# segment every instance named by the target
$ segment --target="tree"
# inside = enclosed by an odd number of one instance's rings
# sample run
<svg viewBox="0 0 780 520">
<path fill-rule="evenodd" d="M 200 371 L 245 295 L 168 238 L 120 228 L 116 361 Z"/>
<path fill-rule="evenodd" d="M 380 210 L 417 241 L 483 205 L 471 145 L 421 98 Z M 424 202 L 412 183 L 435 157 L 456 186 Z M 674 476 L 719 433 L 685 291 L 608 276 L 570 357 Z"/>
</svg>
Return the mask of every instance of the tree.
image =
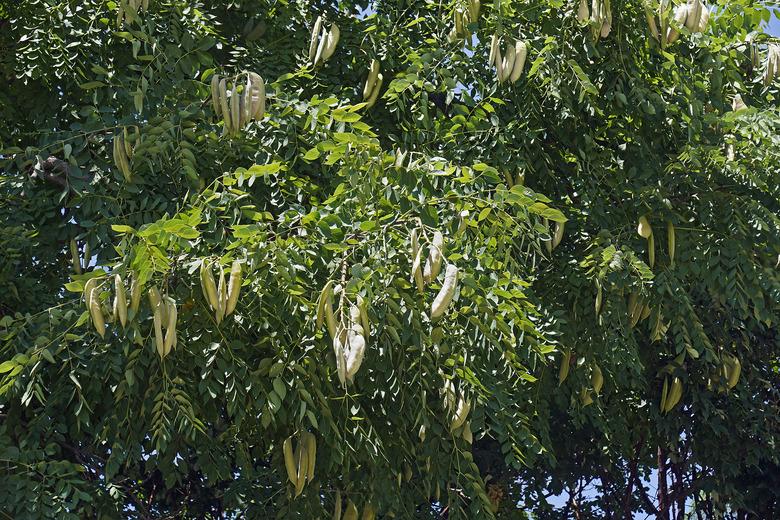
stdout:
<svg viewBox="0 0 780 520">
<path fill-rule="evenodd" d="M 774 39 L 760 31 L 771 10 L 747 1 L 714 5 L 708 25 L 671 23 L 678 41 L 653 38 L 645 12 L 663 29 L 673 9 L 638 2 L 586 3 L 583 22 L 574 3 L 498 1 L 475 12 L 475 4 L 413 2 L 337 3 L 30 0 L 0 8 L 0 67 L 7 82 L 0 91 L 0 209 L 5 225 L 0 232 L 0 448 L 2 512 L 13 518 L 124 518 L 326 517 L 338 508 L 401 518 L 619 518 L 642 512 L 662 518 L 770 518 L 778 515 L 778 320 L 780 316 L 780 157 Z M 502 82 L 488 57 L 494 33 L 507 68 Z M 226 315 L 219 294 L 239 291 L 235 311 Z M 111 308 L 123 290 L 130 301 L 127 318 Z M 383 77 L 363 90 L 374 59 Z M 303 479 L 312 445 L 317 447 L 312 479 Z M 264 78 L 267 101 L 262 112 L 258 77 Z M 241 286 L 230 283 L 233 266 L 241 268 Z M 525 67 L 511 56 L 527 45 Z M 287 469 L 284 454 L 287 439 L 294 459 Z M 310 35 L 319 15 L 322 32 Z"/>
</svg>

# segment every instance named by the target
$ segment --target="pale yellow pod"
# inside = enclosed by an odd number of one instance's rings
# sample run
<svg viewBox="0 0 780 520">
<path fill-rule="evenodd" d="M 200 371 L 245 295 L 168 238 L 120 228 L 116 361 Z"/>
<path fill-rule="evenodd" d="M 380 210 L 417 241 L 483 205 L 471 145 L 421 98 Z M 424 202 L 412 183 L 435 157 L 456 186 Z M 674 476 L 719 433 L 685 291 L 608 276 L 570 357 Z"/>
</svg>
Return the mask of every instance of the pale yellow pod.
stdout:
<svg viewBox="0 0 780 520">
<path fill-rule="evenodd" d="M 652 229 L 648 220 L 646 216 L 640 216 L 637 228 L 637 233 L 644 238 L 647 239 L 652 235 Z"/>
<path fill-rule="evenodd" d="M 240 97 L 238 94 L 238 81 L 235 80 L 231 91 L 230 102 L 230 111 L 229 109 L 231 124 L 230 122 L 231 129 L 234 135 L 236 136 L 241 129 L 240 113 Z"/>
<path fill-rule="evenodd" d="M 577 13 L 577 21 L 582 24 L 587 23 L 590 15 L 589 8 L 586 0 L 580 0 L 580 1 Z"/>
<path fill-rule="evenodd" d="M 89 311 L 96 331 L 102 338 L 104 338 L 106 329 L 105 324 L 105 320 L 99 300 L 97 287 L 94 287 L 90 289 L 88 296 Z"/>
<path fill-rule="evenodd" d="M 329 32 L 328 32 L 326 44 L 324 49 L 322 55 L 323 60 L 328 60 L 334 53 L 340 37 L 340 30 L 336 23 L 333 23 Z"/>
<path fill-rule="evenodd" d="M 356 506 L 350 498 L 347 501 L 345 512 L 344 510 L 343 520 L 358 520 L 358 511 Z"/>
<path fill-rule="evenodd" d="M 221 265 L 218 265 L 219 271 L 219 280 L 217 288 L 217 307 L 215 316 L 217 324 L 221 323 L 225 315 L 227 296 L 226 284 L 224 270 Z"/>
<path fill-rule="evenodd" d="M 423 272 L 423 276 L 426 283 L 429 283 L 438 277 L 440 270 L 445 246 L 444 245 L 444 239 L 443 235 L 440 231 L 436 231 L 434 234 L 431 245 L 429 249 L 429 255 L 426 261 Z"/>
<path fill-rule="evenodd" d="M 177 309 L 175 301 L 171 297 L 167 296 L 161 304 L 166 307 L 167 319 L 166 326 L 165 324 L 166 331 L 164 339 L 164 352 L 166 356 L 169 353 L 175 345 L 176 335 L 177 313 Z"/>
<path fill-rule="evenodd" d="M 163 334 L 162 330 L 163 316 L 163 305 L 162 301 L 159 301 L 153 309 L 153 322 L 155 338 L 155 344 L 157 352 L 161 359 L 165 358 L 166 353 L 165 351 Z"/>
<path fill-rule="evenodd" d="M 120 275 L 116 274 L 114 278 L 115 292 L 115 297 L 113 307 L 114 320 L 118 318 L 123 328 L 125 328 L 127 320 L 127 304 L 126 293 L 124 285 Z"/>
<path fill-rule="evenodd" d="M 342 516 L 342 498 L 340 489 L 337 489 L 335 493 L 334 502 L 334 511 L 333 515 L 332 520 L 341 520 Z"/>
<path fill-rule="evenodd" d="M 313 65 L 315 62 L 315 58 L 317 54 L 318 43 L 323 21 L 322 16 L 318 16 L 316 20 L 311 33 L 311 37 L 309 51 L 309 60 Z"/>
<path fill-rule="evenodd" d="M 555 227 L 554 234 L 552 240 L 552 249 L 556 248 L 562 240 L 564 233 L 564 228 L 565 224 L 562 222 L 556 222 Z"/>
<path fill-rule="evenodd" d="M 292 437 L 288 437 L 283 444 L 283 453 L 286 471 L 290 482 L 295 485 L 297 482 L 297 476 L 296 463 L 292 445 Z"/>
<path fill-rule="evenodd" d="M 466 400 L 461 397 L 458 402 L 457 408 L 455 413 L 450 427 L 450 431 L 453 432 L 462 426 L 465 422 L 470 411 L 471 407 L 470 402 Z"/>
<path fill-rule="evenodd" d="M 604 381 L 603 375 L 601 370 L 599 366 L 594 363 L 592 368 L 591 379 L 591 384 L 596 395 L 599 395 L 603 385 Z"/>
<path fill-rule="evenodd" d="M 218 308 L 218 303 L 219 301 L 217 291 L 216 282 L 210 265 L 205 260 L 201 263 L 200 274 L 201 285 L 204 296 L 212 310 L 216 311 Z"/>
<path fill-rule="evenodd" d="M 515 55 L 513 68 L 509 78 L 512 83 L 516 82 L 522 74 L 527 55 L 527 46 L 525 42 L 518 40 L 515 45 Z"/>
<path fill-rule="evenodd" d="M 363 99 L 367 100 L 370 98 L 376 84 L 380 70 L 380 62 L 376 59 L 372 59 L 370 67 L 369 72 L 363 91 Z"/>
<path fill-rule="evenodd" d="M 565 381 L 568 376 L 570 367 L 571 355 L 571 350 L 567 349 L 564 353 L 562 359 L 558 377 L 559 385 Z"/>
<path fill-rule="evenodd" d="M 81 263 L 77 244 L 75 239 L 71 239 L 69 243 L 72 264 L 75 274 L 81 274 L 82 272 Z"/>
<path fill-rule="evenodd" d="M 295 490 L 295 497 L 300 495 L 306 483 L 306 474 L 308 466 L 308 453 L 305 446 L 302 442 L 299 442 L 297 448 L 297 472 Z"/>
<path fill-rule="evenodd" d="M 675 254 L 676 250 L 676 243 L 675 228 L 672 222 L 667 222 L 667 230 L 668 246 L 670 259 L 670 263 L 671 267 L 674 267 Z"/>
<path fill-rule="evenodd" d="M 138 281 L 137 275 L 133 277 L 131 284 L 130 309 L 133 313 L 133 317 L 137 316 L 140 306 L 140 302 L 142 294 L 142 289 L 141 285 Z"/>
<path fill-rule="evenodd" d="M 220 80 L 218 85 L 220 110 L 222 115 L 224 127 L 224 133 L 232 133 L 230 110 L 228 103 L 227 88 L 226 78 Z"/>
<path fill-rule="evenodd" d="M 376 102 L 381 91 L 383 83 L 383 75 L 379 72 L 377 79 L 373 88 L 372 94 L 366 102 L 366 109 L 371 108 Z"/>
<path fill-rule="evenodd" d="M 308 462 L 306 478 L 307 478 L 309 482 L 313 481 L 315 472 L 316 459 L 317 447 L 315 435 L 309 432 L 304 432 L 304 439 L 305 445 L 308 455 Z"/>
<path fill-rule="evenodd" d="M 453 263 L 447 266 L 445 274 L 445 279 L 439 292 L 435 298 L 431 306 L 431 319 L 434 320 L 439 318 L 445 313 L 453 298 L 457 286 L 458 274 L 458 269 Z"/>
<path fill-rule="evenodd" d="M 242 272 L 240 260 L 234 260 L 231 267 L 230 278 L 229 277 L 227 299 L 225 313 L 226 316 L 230 315 L 235 309 L 239 295 L 242 281 Z"/>
<path fill-rule="evenodd" d="M 210 86 L 212 106 L 214 112 L 217 118 L 221 117 L 221 110 L 219 96 L 219 84 L 220 78 L 216 73 L 212 75 Z"/>
</svg>

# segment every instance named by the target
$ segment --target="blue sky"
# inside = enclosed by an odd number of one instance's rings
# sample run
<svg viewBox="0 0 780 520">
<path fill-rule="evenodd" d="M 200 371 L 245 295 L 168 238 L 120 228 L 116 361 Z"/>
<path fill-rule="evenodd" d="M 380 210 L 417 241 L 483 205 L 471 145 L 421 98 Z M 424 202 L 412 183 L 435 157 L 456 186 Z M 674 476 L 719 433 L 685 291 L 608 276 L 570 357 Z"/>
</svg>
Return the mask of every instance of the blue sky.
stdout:
<svg viewBox="0 0 780 520">
<path fill-rule="evenodd" d="M 769 25 L 767 31 L 770 34 L 774 36 L 780 36 L 780 20 L 777 18 L 772 18 L 772 20 L 770 20 Z"/>
</svg>

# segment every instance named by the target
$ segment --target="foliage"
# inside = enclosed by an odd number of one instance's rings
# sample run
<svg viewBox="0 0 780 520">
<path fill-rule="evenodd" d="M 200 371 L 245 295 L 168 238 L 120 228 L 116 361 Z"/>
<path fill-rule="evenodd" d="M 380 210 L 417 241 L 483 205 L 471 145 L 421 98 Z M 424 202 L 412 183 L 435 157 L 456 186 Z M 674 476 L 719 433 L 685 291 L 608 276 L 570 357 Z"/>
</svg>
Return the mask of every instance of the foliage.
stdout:
<svg viewBox="0 0 780 520">
<path fill-rule="evenodd" d="M 716 4 L 707 32 L 684 36 L 663 51 L 649 35 L 642 3 L 615 1 L 612 34 L 596 43 L 575 18 L 578 2 L 486 2 L 471 41 L 448 41 L 456 2 L 189 2 L 154 0 L 134 18 L 116 23 L 120 2 L 32 0 L 0 7 L 0 70 L 7 81 L 0 94 L 0 357 L 0 510 L 12 518 L 110 518 L 329 517 L 337 495 L 401 518 L 600 518 L 632 515 L 769 518 L 777 515 L 780 312 L 780 124 L 777 82 L 766 86 L 761 78 L 769 7 L 742 1 Z M 146 297 L 126 328 L 111 322 L 105 340 L 95 333 L 80 296 L 88 279 L 98 277 L 101 302 L 110 307 L 115 273 L 172 296 L 179 305 L 178 347 L 163 360 L 155 352 L 152 311 Z M 314 323 L 319 293 L 329 280 L 343 287 L 334 302 L 344 315 L 360 295 L 368 304 L 370 332 L 366 357 L 353 385 L 339 385 L 330 335 Z M 212 74 L 233 78 L 248 69 L 265 77 L 269 96 L 268 114 L 235 137 L 225 136 L 209 101 Z M 425 245 L 437 229 L 446 236 L 445 260 L 461 270 L 455 300 L 443 319 L 431 322 L 429 309 L 444 275 L 418 293 L 412 276 L 411 233 L 417 228 Z M 234 258 L 243 262 L 244 280 L 236 312 L 218 325 L 201 291 L 198 273 L 203 262 L 215 262 L 227 273 Z M 297 499 L 285 473 L 281 442 L 305 429 L 317 435 L 316 478 Z M 530 51 L 524 74 L 515 84 L 497 84 L 486 44 L 493 32 L 526 40 Z M 342 30 L 334 57 L 314 69 L 308 62 L 310 29 L 320 13 Z M 448 380 L 472 402 L 473 445 L 452 431 L 441 393 Z M 113 139 L 127 129 L 137 133 L 129 183 L 112 161 Z M 378 103 L 368 110 L 361 101 L 370 59 L 379 58 L 385 83 Z M 658 409 L 665 376 L 683 380 L 683 400 L 668 414 Z M 730 355 L 740 360 L 743 372 L 735 388 L 727 389 L 721 368 Z M 644 214 L 654 228 L 655 265 L 635 227 Z M 628 306 L 633 294 L 648 306 L 649 317 L 631 326 Z M 678 243 L 673 263 L 666 237 L 667 221 L 674 224 Z M 555 225 L 565 225 L 564 239 L 551 253 L 547 247 Z M 75 239 L 85 270 L 76 274 L 68 247 Z M 598 396 L 590 378 L 596 364 L 607 381 Z M 560 359 L 571 351 L 570 376 L 559 384 Z M 749 108 L 733 112 L 732 99 L 738 92 Z"/>
</svg>

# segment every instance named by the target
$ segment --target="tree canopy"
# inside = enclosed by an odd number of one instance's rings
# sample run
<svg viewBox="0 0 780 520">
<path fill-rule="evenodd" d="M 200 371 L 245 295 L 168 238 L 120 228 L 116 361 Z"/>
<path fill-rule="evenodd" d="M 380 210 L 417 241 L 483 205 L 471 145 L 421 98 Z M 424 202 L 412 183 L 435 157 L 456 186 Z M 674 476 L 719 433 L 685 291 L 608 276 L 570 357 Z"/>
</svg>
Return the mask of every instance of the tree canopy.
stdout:
<svg viewBox="0 0 780 520">
<path fill-rule="evenodd" d="M 765 518 L 780 516 L 780 376 L 778 369 L 780 302 L 780 42 L 762 32 L 775 4 L 747 2 L 564 1 L 341 2 L 125 0 L 29 0 L 0 6 L 0 280 L 0 512 L 16 518 L 382 518 Z"/>
</svg>

